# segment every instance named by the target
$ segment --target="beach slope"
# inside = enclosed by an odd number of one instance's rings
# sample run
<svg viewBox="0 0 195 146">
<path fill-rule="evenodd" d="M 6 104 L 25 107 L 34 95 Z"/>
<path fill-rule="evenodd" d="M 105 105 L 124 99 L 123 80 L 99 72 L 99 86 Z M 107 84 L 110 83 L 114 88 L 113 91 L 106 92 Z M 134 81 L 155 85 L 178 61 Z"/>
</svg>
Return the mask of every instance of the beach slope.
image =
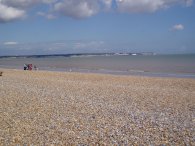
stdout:
<svg viewBox="0 0 195 146">
<path fill-rule="evenodd" d="M 44 71 L 27 71 L 0 69 L 4 73 L 0 78 L 0 145 L 14 145 L 18 144 L 23 145 L 92 145 L 138 145 L 142 144 L 147 145 L 158 145 L 162 144 L 179 145 L 195 145 L 195 79 L 163 78 L 123 76 L 106 75 L 81 73 L 50 72 Z"/>
</svg>

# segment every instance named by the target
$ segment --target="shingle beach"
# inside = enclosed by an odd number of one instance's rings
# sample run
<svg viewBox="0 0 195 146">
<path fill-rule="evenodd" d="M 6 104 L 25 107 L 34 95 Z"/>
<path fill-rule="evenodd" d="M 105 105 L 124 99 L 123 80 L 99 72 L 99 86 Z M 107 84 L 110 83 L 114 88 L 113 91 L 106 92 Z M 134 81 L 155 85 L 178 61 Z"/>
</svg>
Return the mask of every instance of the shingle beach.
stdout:
<svg viewBox="0 0 195 146">
<path fill-rule="evenodd" d="M 4 146 L 17 145 L 49 146 L 66 145 L 146 145 L 168 145 L 180 145 L 195 146 L 195 79 L 165 78 L 127 76 L 79 73 L 58 72 L 40 71 L 26 71 L 18 70 L 0 69 L 3 73 L 0 79 L 0 145 Z"/>
</svg>

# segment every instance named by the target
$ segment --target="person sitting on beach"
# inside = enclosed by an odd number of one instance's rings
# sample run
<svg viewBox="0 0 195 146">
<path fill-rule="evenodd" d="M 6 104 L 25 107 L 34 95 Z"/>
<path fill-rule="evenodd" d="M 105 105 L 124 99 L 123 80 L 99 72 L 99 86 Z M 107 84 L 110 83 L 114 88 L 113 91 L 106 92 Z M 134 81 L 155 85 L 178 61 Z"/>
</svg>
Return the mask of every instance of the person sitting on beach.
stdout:
<svg viewBox="0 0 195 146">
<path fill-rule="evenodd" d="M 25 63 L 24 66 L 24 70 L 28 70 L 28 67 Z"/>
<path fill-rule="evenodd" d="M 38 70 L 38 69 L 36 65 L 34 65 L 34 70 Z"/>
<path fill-rule="evenodd" d="M 33 65 L 32 64 L 28 64 L 28 70 L 31 71 L 33 67 Z"/>
</svg>

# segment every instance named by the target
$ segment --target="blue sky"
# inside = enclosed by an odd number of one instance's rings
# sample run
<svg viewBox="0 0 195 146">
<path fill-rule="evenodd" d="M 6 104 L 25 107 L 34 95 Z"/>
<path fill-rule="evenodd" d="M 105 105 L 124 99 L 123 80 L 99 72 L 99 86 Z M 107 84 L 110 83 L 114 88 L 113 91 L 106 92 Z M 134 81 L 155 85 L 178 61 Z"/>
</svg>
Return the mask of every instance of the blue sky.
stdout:
<svg viewBox="0 0 195 146">
<path fill-rule="evenodd" d="M 123 0 L 16 0 L 0 0 L 0 55 L 13 55 L 36 54 L 84 53 L 99 52 L 150 52 L 150 51 L 158 53 L 195 53 L 195 8 L 192 0 Z"/>
</svg>

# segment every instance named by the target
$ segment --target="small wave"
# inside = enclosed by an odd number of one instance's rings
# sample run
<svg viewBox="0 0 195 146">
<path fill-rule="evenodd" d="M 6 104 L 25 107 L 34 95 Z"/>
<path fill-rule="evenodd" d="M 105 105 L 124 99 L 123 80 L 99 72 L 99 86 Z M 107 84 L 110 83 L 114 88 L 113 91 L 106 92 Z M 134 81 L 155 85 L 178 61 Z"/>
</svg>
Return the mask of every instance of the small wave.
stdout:
<svg viewBox="0 0 195 146">
<path fill-rule="evenodd" d="M 129 70 L 129 72 L 138 73 L 143 73 L 147 71 L 142 70 Z"/>
</svg>

